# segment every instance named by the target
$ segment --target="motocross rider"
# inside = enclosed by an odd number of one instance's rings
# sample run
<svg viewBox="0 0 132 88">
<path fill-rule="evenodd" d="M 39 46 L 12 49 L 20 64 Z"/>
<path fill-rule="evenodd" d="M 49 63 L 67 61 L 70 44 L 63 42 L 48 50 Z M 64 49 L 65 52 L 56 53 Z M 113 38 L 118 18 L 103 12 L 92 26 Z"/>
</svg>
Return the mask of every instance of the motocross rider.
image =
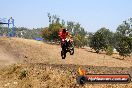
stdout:
<svg viewBox="0 0 132 88">
<path fill-rule="evenodd" d="M 71 47 L 69 46 L 73 43 L 70 43 L 74 40 L 72 40 L 72 36 L 70 34 L 67 30 L 66 28 L 61 28 L 62 31 L 59 32 L 59 37 L 62 39 L 60 40 L 65 39 L 66 41 L 66 46 L 69 47 Z M 61 46 L 62 48 L 62 43 Z"/>
</svg>

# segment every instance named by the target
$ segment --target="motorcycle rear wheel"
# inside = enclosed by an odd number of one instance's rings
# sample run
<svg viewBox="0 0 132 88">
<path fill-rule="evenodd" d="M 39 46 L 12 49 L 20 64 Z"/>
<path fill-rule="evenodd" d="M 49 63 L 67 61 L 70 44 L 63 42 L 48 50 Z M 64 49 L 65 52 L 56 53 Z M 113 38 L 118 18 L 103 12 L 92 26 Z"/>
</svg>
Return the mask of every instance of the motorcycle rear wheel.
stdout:
<svg viewBox="0 0 132 88">
<path fill-rule="evenodd" d="M 70 51 L 70 55 L 73 55 L 74 53 L 74 49 L 73 47 Z"/>
</svg>

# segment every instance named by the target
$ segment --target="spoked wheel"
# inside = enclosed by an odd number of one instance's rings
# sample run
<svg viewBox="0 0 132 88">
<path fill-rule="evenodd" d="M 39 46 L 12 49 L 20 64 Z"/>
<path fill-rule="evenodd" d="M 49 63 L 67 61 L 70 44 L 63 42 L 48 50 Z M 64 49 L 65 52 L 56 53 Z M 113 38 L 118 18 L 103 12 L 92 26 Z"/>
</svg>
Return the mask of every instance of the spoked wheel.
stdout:
<svg viewBox="0 0 132 88">
<path fill-rule="evenodd" d="M 66 57 L 66 52 L 65 51 L 61 51 L 62 60 L 63 59 L 67 58 Z"/>
<path fill-rule="evenodd" d="M 61 53 L 62 59 L 65 59 L 66 58 L 67 48 L 67 43 L 65 42 L 61 44 L 61 49 L 62 47 Z"/>
</svg>

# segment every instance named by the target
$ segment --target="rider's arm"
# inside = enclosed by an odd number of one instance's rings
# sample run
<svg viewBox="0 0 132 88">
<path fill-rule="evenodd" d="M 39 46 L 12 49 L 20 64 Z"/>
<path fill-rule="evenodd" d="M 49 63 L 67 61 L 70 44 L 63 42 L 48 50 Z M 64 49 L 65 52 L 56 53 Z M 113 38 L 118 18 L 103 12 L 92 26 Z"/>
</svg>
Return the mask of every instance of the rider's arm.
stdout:
<svg viewBox="0 0 132 88">
<path fill-rule="evenodd" d="M 58 32 L 58 36 L 60 37 L 61 36 L 61 32 Z"/>
<path fill-rule="evenodd" d="M 66 32 L 66 36 L 70 35 L 69 34 L 69 32 Z"/>
<path fill-rule="evenodd" d="M 61 39 L 62 37 L 62 32 L 59 32 L 58 35 Z"/>
</svg>

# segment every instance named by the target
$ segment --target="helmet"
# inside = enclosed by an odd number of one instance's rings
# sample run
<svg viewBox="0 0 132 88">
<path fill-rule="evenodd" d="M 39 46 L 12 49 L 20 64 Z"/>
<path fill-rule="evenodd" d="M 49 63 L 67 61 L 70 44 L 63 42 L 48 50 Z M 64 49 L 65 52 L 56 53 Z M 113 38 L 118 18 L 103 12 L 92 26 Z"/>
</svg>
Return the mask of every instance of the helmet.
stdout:
<svg viewBox="0 0 132 88">
<path fill-rule="evenodd" d="M 67 29 L 63 28 L 62 29 L 63 33 L 66 33 Z"/>
</svg>

